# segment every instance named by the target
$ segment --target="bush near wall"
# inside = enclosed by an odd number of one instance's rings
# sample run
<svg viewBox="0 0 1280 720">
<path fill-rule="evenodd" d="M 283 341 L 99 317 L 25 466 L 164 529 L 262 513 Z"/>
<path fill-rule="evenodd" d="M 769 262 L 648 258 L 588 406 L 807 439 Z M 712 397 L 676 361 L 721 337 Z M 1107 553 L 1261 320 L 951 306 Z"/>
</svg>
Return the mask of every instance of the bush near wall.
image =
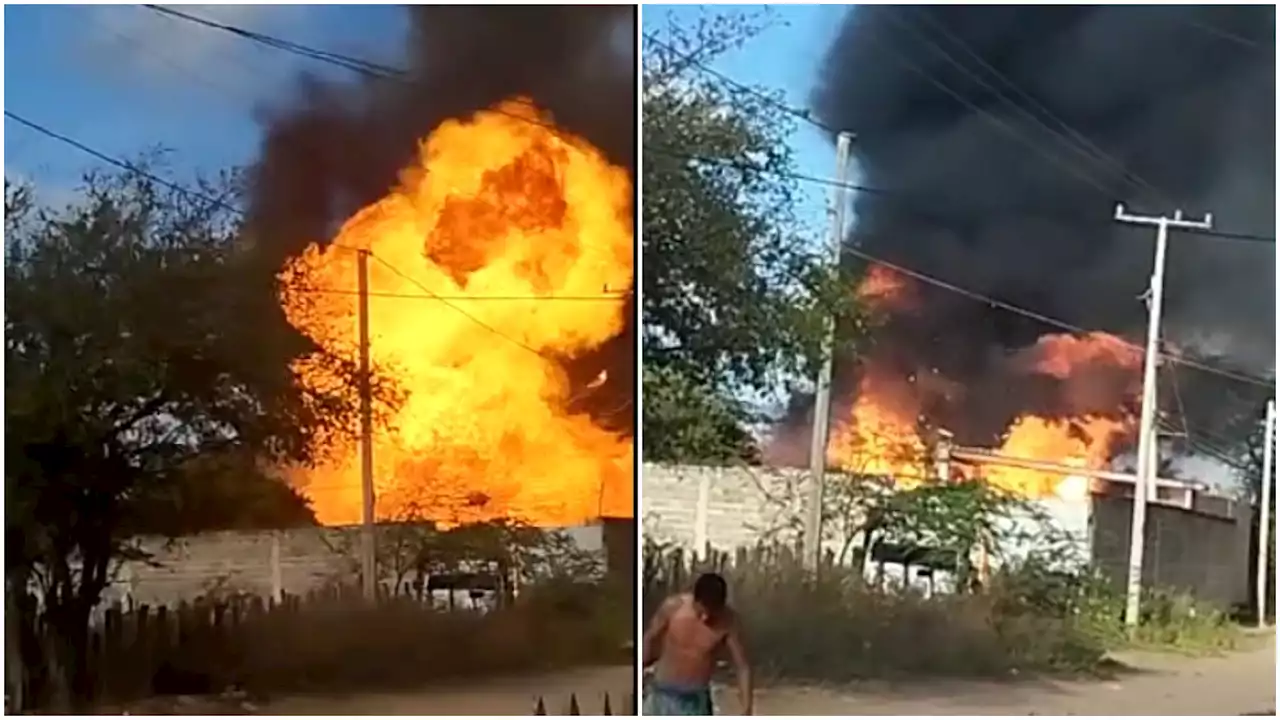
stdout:
<svg viewBox="0 0 1280 720">
<path fill-rule="evenodd" d="M 528 588 L 514 604 L 485 612 L 436 610 L 409 596 L 383 596 L 374 604 L 364 602 L 355 588 L 333 587 L 274 603 L 253 597 L 184 603 L 176 609 L 140 607 L 129 611 L 116 605 L 105 614 L 105 622 L 92 632 L 90 665 L 96 706 L 121 704 L 156 695 L 206 695 L 236 688 L 255 696 L 283 693 L 395 690 L 452 679 L 541 670 L 582 664 L 631 662 L 629 617 L 619 621 L 617 608 L 620 590 L 601 584 L 560 581 Z M 45 694 L 39 685 L 40 667 L 28 667 L 28 697 L 37 701 Z"/>
<path fill-rule="evenodd" d="M 1107 652 L 1129 642 L 1121 621 L 1122 599 L 1114 596 L 1107 585 L 1088 573 L 1052 572 L 1034 559 L 999 571 L 982 592 L 926 595 L 912 588 L 871 588 L 861 572 L 826 560 L 816 575 L 804 568 L 793 549 L 783 546 L 760 547 L 730 555 L 711 551 L 699 560 L 679 550 L 648 546 L 644 558 L 644 605 L 648 615 L 670 594 L 686 590 L 695 575 L 708 569 L 723 573 L 730 585 L 731 599 L 743 622 L 750 653 L 763 681 L 840 682 L 871 678 L 949 677 L 1003 678 L 1036 673 L 1092 673 L 1104 669 Z M 1147 604 L 1148 615 L 1136 638 L 1146 645 L 1215 648 L 1228 647 L 1235 633 L 1223 615 L 1184 599 L 1153 592 Z"/>
</svg>

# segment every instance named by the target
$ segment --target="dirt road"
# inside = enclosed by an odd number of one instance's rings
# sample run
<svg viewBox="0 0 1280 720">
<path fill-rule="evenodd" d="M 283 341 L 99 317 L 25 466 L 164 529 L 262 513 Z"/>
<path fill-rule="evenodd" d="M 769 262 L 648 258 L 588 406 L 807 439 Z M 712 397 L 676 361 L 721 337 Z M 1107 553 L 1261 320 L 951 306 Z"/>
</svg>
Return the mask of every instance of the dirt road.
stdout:
<svg viewBox="0 0 1280 720">
<path fill-rule="evenodd" d="M 1254 649 L 1220 657 L 1198 658 L 1149 653 L 1126 653 L 1116 658 L 1134 670 L 1109 681 L 1013 680 L 1006 682 L 914 682 L 897 686 L 865 684 L 845 689 L 766 688 L 757 693 L 757 715 L 1216 715 L 1275 714 L 1276 663 L 1275 637 L 1262 639 Z M 412 693 L 363 694 L 350 696 L 280 698 L 259 710 L 264 713 L 290 715 L 532 715 L 537 696 L 545 697 L 548 715 L 565 714 L 570 693 L 578 695 L 582 715 L 600 714 L 605 692 L 610 695 L 613 713 L 622 715 L 633 685 L 633 668 L 624 666 L 591 668 L 430 689 Z M 718 706 L 725 715 L 738 707 L 730 688 L 718 688 Z"/>
<path fill-rule="evenodd" d="M 842 691 L 781 688 L 761 690 L 757 698 L 757 714 L 768 715 L 1212 715 L 1275 714 L 1276 674 L 1276 649 L 1274 635 L 1254 649 L 1214 658 L 1195 658 L 1157 654 L 1127 653 L 1115 658 L 1135 670 L 1110 681 L 1063 681 L 1035 680 L 998 683 L 913 683 L 909 686 L 868 686 Z M 731 693 L 724 693 L 719 705 L 726 714 L 738 707 Z"/>
<path fill-rule="evenodd" d="M 349 696 L 319 696 L 282 698 L 261 709 L 263 713 L 292 715 L 532 715 L 538 696 L 545 698 L 547 714 L 566 715 L 570 694 L 577 695 L 582 715 L 597 715 L 602 712 L 605 693 L 609 694 L 613 714 L 626 714 L 628 699 L 634 686 L 634 669 L 630 666 L 607 666 L 576 669 L 548 674 L 508 678 L 429 689 L 412 693 L 363 694 Z"/>
</svg>

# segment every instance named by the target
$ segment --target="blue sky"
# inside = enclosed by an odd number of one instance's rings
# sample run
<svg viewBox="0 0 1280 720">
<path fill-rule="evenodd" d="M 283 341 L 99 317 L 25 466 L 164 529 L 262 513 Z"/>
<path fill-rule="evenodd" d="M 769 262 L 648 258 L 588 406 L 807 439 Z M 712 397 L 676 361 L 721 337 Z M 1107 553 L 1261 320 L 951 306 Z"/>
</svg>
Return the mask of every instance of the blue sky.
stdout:
<svg viewBox="0 0 1280 720">
<path fill-rule="evenodd" d="M 256 151 L 260 132 L 253 112 L 288 97 L 291 78 L 303 70 L 338 78 L 347 71 L 254 43 L 221 31 L 162 16 L 139 6 L 38 6 L 5 7 L 5 108 L 114 157 L 130 159 L 158 146 L 170 151 L 163 174 L 178 182 L 188 182 L 196 171 L 209 173 L 250 161 Z M 183 6 L 183 12 L 323 49 L 394 65 L 399 58 L 403 10 L 394 6 Z M 743 48 L 718 57 L 712 67 L 738 81 L 784 91 L 789 105 L 804 108 L 818 62 L 845 9 L 840 6 L 774 6 L 771 25 Z M 83 171 L 101 163 L 84 153 L 5 118 L 4 151 L 5 174 L 35 180 L 48 198 L 76 185 Z M 815 127 L 802 123 L 793 140 L 802 173 L 831 177 L 834 163 L 831 145 Z M 680 23 L 692 21 L 701 13 L 757 13 L 761 6 L 644 6 L 645 27 L 661 27 L 669 17 Z M 817 228 L 825 222 L 826 189 L 810 186 L 804 216 Z"/>
<path fill-rule="evenodd" d="M 260 132 L 253 111 L 287 97 L 291 79 L 302 69 L 337 78 L 347 71 L 255 43 L 228 33 L 163 16 L 139 6 L 38 6 L 7 6 L 4 11 L 5 109 L 112 156 L 128 160 L 158 146 L 170 151 L 164 175 L 179 182 L 189 181 L 196 171 L 210 173 L 249 161 L 256 152 Z M 304 44 L 382 62 L 397 61 L 402 9 L 392 6 L 242 6 L 182 6 L 183 12 Z M 101 165 L 99 160 L 5 118 L 5 174 L 35 180 L 47 199 L 76 185 L 84 170 Z"/>
<path fill-rule="evenodd" d="M 800 110 L 808 106 L 809 94 L 824 52 L 837 31 L 847 7 L 839 5 L 780 5 L 767 7 L 768 26 L 741 48 L 723 54 L 709 65 L 712 69 L 738 82 L 784 93 L 786 104 Z M 833 143 L 811 123 L 799 122 L 791 142 L 795 153 L 799 172 L 806 175 L 829 178 L 835 175 L 835 156 Z M 726 5 L 705 6 L 644 4 L 642 12 L 644 31 L 661 31 L 672 22 L 689 27 L 702 15 L 760 14 L 764 6 Z M 801 209 L 802 221 L 811 229 L 825 229 L 828 187 L 808 183 Z"/>
</svg>

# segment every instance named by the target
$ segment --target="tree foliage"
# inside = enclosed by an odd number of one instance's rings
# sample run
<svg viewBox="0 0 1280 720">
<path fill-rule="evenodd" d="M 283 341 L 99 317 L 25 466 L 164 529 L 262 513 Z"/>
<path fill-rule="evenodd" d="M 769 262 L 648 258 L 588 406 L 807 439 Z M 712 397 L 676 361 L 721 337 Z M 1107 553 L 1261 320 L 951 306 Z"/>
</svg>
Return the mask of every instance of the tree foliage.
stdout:
<svg viewBox="0 0 1280 720">
<path fill-rule="evenodd" d="M 306 462 L 316 434 L 346 432 L 355 409 L 355 383 L 347 383 L 326 394 L 302 393 L 289 370 L 289 361 L 311 348 L 288 327 L 276 303 L 274 272 L 258 265 L 238 240 L 239 227 L 228 210 L 234 186 L 229 180 L 203 186 L 198 194 L 163 188 L 139 173 L 90 174 L 76 203 L 59 210 L 41 208 L 29 189 L 6 183 L 5 258 L 6 569 L 10 587 L 22 596 L 33 586 L 57 641 L 44 655 L 60 679 L 62 700 L 89 690 L 82 673 L 89 614 L 109 582 L 114 562 L 133 555 L 132 536 L 159 528 L 179 532 L 184 517 L 200 526 L 244 520 L 234 515 L 242 502 L 255 497 L 267 515 L 283 507 L 287 524 L 308 521 L 308 510 L 287 488 L 270 485 L 259 469 L 275 462 Z M 328 358 L 335 377 L 353 378 L 356 365 L 350 358 Z"/>
<path fill-rule="evenodd" d="M 675 26 L 647 37 L 643 74 L 643 337 L 646 398 L 688 395 L 688 407 L 670 401 L 645 410 L 645 457 L 657 460 L 702 460 L 742 456 L 746 410 L 737 398 L 744 391 L 769 391 L 810 372 L 820 356 L 828 316 L 848 313 L 847 295 L 796 215 L 799 187 L 788 139 L 795 125 L 775 94 L 722 83 L 702 69 L 719 55 L 746 42 L 760 27 L 753 18 L 721 16 L 687 29 Z"/>
<path fill-rule="evenodd" d="M 1262 484 L 1266 438 L 1266 407 L 1264 403 L 1256 412 L 1249 432 L 1238 453 L 1240 457 L 1239 473 L 1248 496 L 1256 501 L 1262 495 Z M 1277 439 L 1273 437 L 1272 455 L 1272 472 L 1275 473 L 1274 464 L 1277 459 L 1275 455 Z M 1272 493 L 1268 499 L 1274 509 L 1276 499 L 1275 490 L 1273 486 Z"/>
</svg>

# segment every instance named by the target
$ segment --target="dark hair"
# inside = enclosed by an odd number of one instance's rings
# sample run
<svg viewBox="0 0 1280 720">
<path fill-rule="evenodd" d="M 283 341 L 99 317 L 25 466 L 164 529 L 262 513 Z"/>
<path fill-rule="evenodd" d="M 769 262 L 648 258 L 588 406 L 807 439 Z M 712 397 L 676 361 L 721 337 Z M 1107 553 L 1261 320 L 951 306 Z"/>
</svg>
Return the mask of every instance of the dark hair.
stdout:
<svg viewBox="0 0 1280 720">
<path fill-rule="evenodd" d="M 693 600 L 710 612 L 716 612 L 724 608 L 727 597 L 727 585 L 725 579 L 717 573 L 702 573 L 696 580 L 693 587 Z"/>
</svg>

